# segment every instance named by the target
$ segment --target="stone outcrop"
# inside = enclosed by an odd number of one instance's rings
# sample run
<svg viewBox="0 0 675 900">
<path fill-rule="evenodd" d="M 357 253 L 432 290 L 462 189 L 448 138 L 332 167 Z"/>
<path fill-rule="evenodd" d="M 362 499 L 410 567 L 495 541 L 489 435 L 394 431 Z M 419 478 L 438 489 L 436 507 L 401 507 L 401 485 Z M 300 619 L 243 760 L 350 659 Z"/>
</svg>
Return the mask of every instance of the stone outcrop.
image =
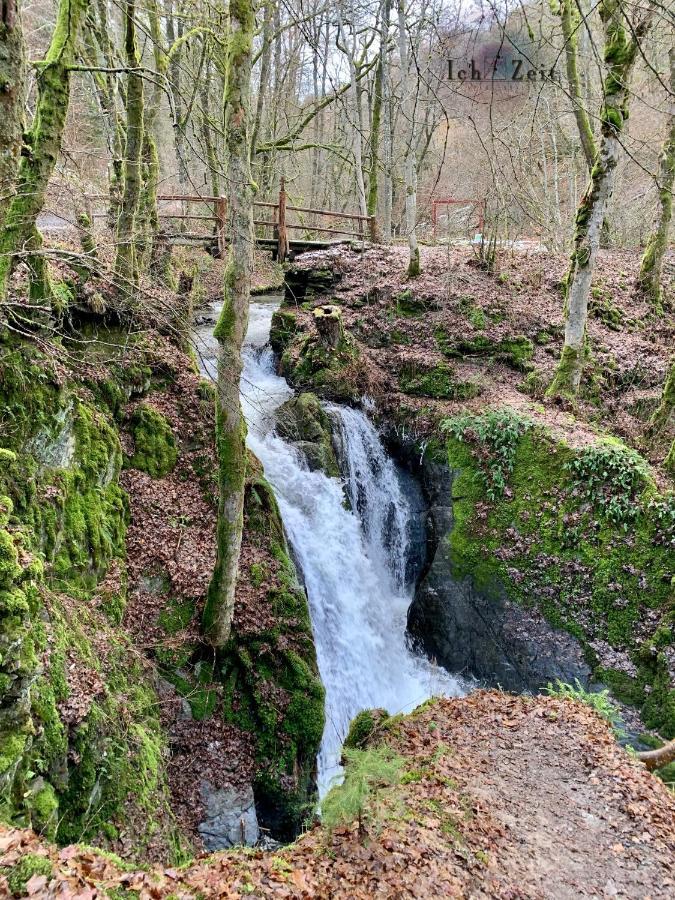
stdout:
<svg viewBox="0 0 675 900">
<path fill-rule="evenodd" d="M 306 392 L 293 397 L 281 406 L 277 413 L 276 431 L 282 437 L 294 445 L 304 456 L 311 471 L 320 470 L 331 476 L 339 476 L 339 468 L 332 442 L 330 420 L 315 394 Z"/>
<path fill-rule="evenodd" d="M 453 570 L 449 541 L 453 525 L 452 492 L 453 473 L 446 463 L 427 460 L 423 469 L 423 484 L 429 503 L 430 566 L 418 587 L 408 615 L 408 628 L 416 644 L 427 654 L 450 671 L 474 677 L 490 685 L 513 691 L 537 691 L 556 679 L 589 685 L 590 668 L 586 665 L 581 648 L 572 636 L 549 625 L 541 614 L 510 601 L 499 587 L 489 596 L 476 588 L 470 575 L 458 577 Z"/>
</svg>

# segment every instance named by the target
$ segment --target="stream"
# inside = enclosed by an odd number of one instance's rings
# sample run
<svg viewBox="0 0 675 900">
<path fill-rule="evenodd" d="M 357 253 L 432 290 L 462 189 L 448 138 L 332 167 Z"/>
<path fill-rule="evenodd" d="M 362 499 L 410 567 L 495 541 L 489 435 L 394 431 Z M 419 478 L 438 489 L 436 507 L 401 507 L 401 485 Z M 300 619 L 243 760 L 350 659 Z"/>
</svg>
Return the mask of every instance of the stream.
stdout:
<svg viewBox="0 0 675 900">
<path fill-rule="evenodd" d="M 318 791 L 322 797 L 339 774 L 341 746 L 353 717 L 364 708 L 383 707 L 392 714 L 410 711 L 433 694 L 461 695 L 464 688 L 459 680 L 410 650 L 406 641 L 406 615 L 414 592 L 419 531 L 420 488 L 388 455 L 373 424 L 363 411 L 336 404 L 323 404 L 333 422 L 342 479 L 328 477 L 320 471 L 311 472 L 298 450 L 275 434 L 275 411 L 295 393 L 285 380 L 276 374 L 274 356 L 268 344 L 272 316 L 282 297 L 270 296 L 251 304 L 241 383 L 242 404 L 248 427 L 248 445 L 264 466 L 265 475 L 276 495 L 286 532 L 307 591 L 320 673 L 326 692 L 326 725 L 318 760 Z M 203 373 L 214 379 L 216 343 L 209 324 L 196 328 L 196 347 Z"/>
</svg>

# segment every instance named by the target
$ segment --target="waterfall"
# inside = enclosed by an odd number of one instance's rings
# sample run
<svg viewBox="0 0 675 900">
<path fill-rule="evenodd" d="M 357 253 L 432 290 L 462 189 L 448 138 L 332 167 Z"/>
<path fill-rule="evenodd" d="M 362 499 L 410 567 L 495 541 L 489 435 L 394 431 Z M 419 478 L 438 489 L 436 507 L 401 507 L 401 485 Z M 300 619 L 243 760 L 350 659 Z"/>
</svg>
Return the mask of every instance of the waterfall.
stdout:
<svg viewBox="0 0 675 900">
<path fill-rule="evenodd" d="M 248 441 L 275 492 L 285 528 L 307 590 L 320 674 L 326 690 L 326 725 L 318 762 L 320 796 L 340 772 L 341 745 L 353 717 L 362 709 L 382 706 L 392 714 L 412 709 L 433 694 L 461 694 L 460 681 L 410 651 L 405 638 L 406 616 L 413 589 L 408 573 L 412 548 L 411 525 L 414 515 L 402 474 L 385 450 L 375 428 L 363 411 L 331 404 L 326 407 L 336 427 L 339 455 L 344 475 L 343 481 L 309 469 L 302 455 L 274 433 L 274 412 L 294 391 L 275 373 L 274 358 L 267 344 L 272 315 L 277 303 L 252 303 L 241 384 L 242 403 L 249 429 Z M 198 346 L 205 374 L 215 375 L 213 338 L 202 329 Z"/>
</svg>

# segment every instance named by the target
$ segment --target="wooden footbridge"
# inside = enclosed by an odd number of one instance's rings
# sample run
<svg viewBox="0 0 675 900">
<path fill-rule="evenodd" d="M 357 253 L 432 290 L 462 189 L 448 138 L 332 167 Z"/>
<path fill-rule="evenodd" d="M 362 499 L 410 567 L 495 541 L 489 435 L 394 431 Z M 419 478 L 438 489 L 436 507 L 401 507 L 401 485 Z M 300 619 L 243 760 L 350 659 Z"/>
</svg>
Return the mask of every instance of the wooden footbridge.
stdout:
<svg viewBox="0 0 675 900">
<path fill-rule="evenodd" d="M 368 240 L 378 242 L 378 229 L 375 217 L 349 213 L 295 206 L 288 204 L 283 178 L 277 203 L 254 201 L 254 216 L 261 215 L 254 218 L 256 245 L 269 249 L 277 260 L 284 261 L 288 256 L 316 249 L 324 249 L 334 244 Z M 180 211 L 176 212 L 159 209 L 159 220 L 215 222 L 215 230 L 210 235 L 180 231 L 163 230 L 160 234 L 168 243 L 179 244 L 201 243 L 208 246 L 218 258 L 224 257 L 228 241 L 227 230 L 227 201 L 224 196 L 178 195 L 158 195 L 158 203 L 180 203 Z M 315 235 L 326 235 L 324 239 L 316 239 Z M 193 211 L 197 205 L 201 211 Z"/>
</svg>

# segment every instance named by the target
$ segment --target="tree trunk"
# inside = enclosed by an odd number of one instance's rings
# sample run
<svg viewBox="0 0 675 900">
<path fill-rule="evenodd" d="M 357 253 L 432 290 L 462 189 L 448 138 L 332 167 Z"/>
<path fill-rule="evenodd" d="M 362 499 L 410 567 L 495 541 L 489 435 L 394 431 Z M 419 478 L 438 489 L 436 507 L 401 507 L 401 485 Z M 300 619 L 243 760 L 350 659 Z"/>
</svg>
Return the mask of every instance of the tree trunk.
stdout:
<svg viewBox="0 0 675 900">
<path fill-rule="evenodd" d="M 124 291 L 133 290 L 138 284 L 137 235 L 137 222 L 142 186 L 142 175 L 141 166 L 144 138 L 143 80 L 141 76 L 130 72 L 127 76 L 126 108 L 127 114 L 126 143 L 124 165 L 124 189 L 118 225 L 115 270 Z M 131 69 L 137 68 L 140 64 L 136 41 L 135 14 L 135 0 L 126 0 L 124 12 L 124 37 L 126 65 Z"/>
<path fill-rule="evenodd" d="M 407 272 L 409 277 L 417 277 L 420 273 L 420 253 L 417 241 L 416 227 L 417 209 L 417 169 L 416 165 L 414 107 L 409 98 L 409 68 L 404 0 L 398 0 L 399 53 L 400 57 L 402 86 L 402 104 L 404 112 L 404 124 L 407 129 L 404 170 L 405 192 L 405 219 L 409 250 L 409 263 Z"/>
<path fill-rule="evenodd" d="M 348 47 L 341 7 L 339 3 L 336 7 L 339 36 L 341 43 L 341 48 L 347 57 L 350 75 L 350 87 L 349 91 L 352 101 L 355 119 L 353 123 L 353 150 L 358 202 L 360 215 L 364 216 L 368 215 L 363 166 L 363 140 L 361 124 L 361 110 L 360 93 L 356 63 L 356 25 L 352 21 L 352 38 L 351 47 Z"/>
<path fill-rule="evenodd" d="M 250 89 L 252 44 L 255 31 L 255 13 L 252 0 L 240 0 L 229 7 L 230 25 L 227 47 L 224 121 L 228 168 L 230 231 L 230 247 L 225 276 L 223 309 L 214 333 L 218 341 L 216 425 L 219 471 L 218 543 L 216 564 L 208 595 L 204 618 L 205 632 L 214 646 L 222 646 L 228 639 L 231 626 L 242 534 L 246 462 L 246 428 L 239 397 L 239 384 L 242 367 L 241 351 L 247 327 L 253 259 L 253 189 L 250 166 Z"/>
<path fill-rule="evenodd" d="M 637 285 L 654 304 L 658 312 L 661 310 L 662 293 L 661 288 L 661 278 L 663 259 L 668 246 L 669 229 L 672 216 L 673 196 L 673 188 L 675 181 L 675 100 L 675 48 L 671 48 L 669 53 L 670 65 L 671 108 L 668 134 L 662 150 L 658 182 L 659 192 L 659 212 L 655 229 L 648 241 L 642 260 Z"/>
<path fill-rule="evenodd" d="M 602 0 L 600 10 L 605 32 L 604 57 L 608 72 L 602 85 L 605 102 L 601 115 L 601 146 L 591 174 L 591 181 L 577 211 L 575 237 L 569 272 L 566 278 L 566 318 L 564 348 L 553 380 L 546 395 L 574 398 L 578 392 L 583 368 L 589 293 L 599 247 L 606 206 L 613 190 L 617 165 L 621 149 L 620 138 L 628 113 L 630 96 L 629 81 L 637 54 L 638 42 L 648 30 L 653 13 L 652 7 L 637 27 L 633 27 L 633 40 L 628 39 L 624 15 L 619 0 Z"/>
<path fill-rule="evenodd" d="M 18 4 L 18 0 L 0 0 L 0 120 L 2 124 L 0 131 L 0 230 L 2 228 L 8 203 L 15 193 L 16 178 L 20 160 L 24 126 L 23 115 L 26 71 L 25 48 Z"/>
<path fill-rule="evenodd" d="M 568 89 L 573 108 L 580 140 L 589 173 L 591 172 L 594 164 L 597 148 L 590 119 L 585 104 L 578 68 L 578 39 L 579 29 L 585 27 L 582 21 L 575 0 L 561 0 L 560 7 L 560 14 L 562 26 L 562 32 L 565 43 L 565 55 Z"/>
<path fill-rule="evenodd" d="M 672 357 L 667 373 L 659 406 L 655 411 L 650 421 L 647 431 L 647 438 L 652 439 L 665 439 L 671 443 L 675 438 L 675 357 Z M 675 475 L 675 457 L 672 445 L 664 463 L 667 470 Z"/>
<path fill-rule="evenodd" d="M 367 205 L 367 214 L 372 217 L 377 215 L 378 201 L 378 183 L 379 147 L 382 112 L 382 98 L 384 57 L 386 53 L 386 46 L 381 46 L 379 60 L 374 84 L 370 136 L 370 158 Z"/>
<path fill-rule="evenodd" d="M 383 221 L 382 238 L 385 243 L 390 243 L 392 239 L 392 216 L 393 194 L 392 169 L 393 161 L 393 138 L 391 116 L 391 97 L 389 55 L 387 48 L 381 57 L 382 69 L 383 138 Z M 383 9 L 381 35 L 380 40 L 382 45 L 386 47 L 389 39 L 390 15 L 390 0 L 383 0 Z"/>
<path fill-rule="evenodd" d="M 36 227 L 36 220 L 44 205 L 47 187 L 58 157 L 70 99 L 70 68 L 72 64 L 80 22 L 89 0 L 60 0 L 54 31 L 44 61 L 37 67 L 38 96 L 34 122 L 26 140 L 31 150 L 21 158 L 15 192 L 6 215 L 3 231 L 0 235 L 0 300 L 5 297 L 9 278 L 21 252 L 41 249 L 41 238 Z M 44 258 L 37 255 L 31 268 L 31 288 L 34 299 L 50 298 L 48 273 Z"/>
</svg>

